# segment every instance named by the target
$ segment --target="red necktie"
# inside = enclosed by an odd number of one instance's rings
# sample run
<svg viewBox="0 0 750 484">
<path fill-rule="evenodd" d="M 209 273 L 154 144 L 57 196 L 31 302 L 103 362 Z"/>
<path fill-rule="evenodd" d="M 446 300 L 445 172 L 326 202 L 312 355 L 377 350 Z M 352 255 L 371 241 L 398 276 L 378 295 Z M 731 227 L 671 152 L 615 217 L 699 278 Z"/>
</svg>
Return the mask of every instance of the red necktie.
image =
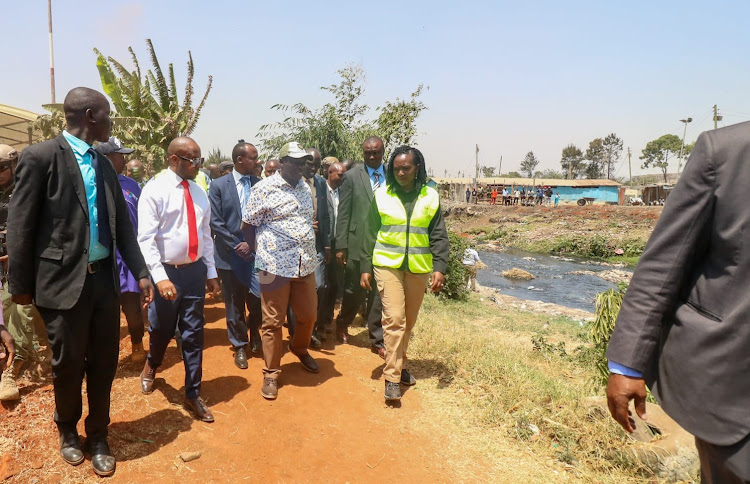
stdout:
<svg viewBox="0 0 750 484">
<path fill-rule="evenodd" d="M 189 189 L 189 184 L 187 180 L 183 180 L 181 183 L 184 189 L 184 194 L 187 212 L 189 237 L 189 249 L 188 254 L 191 260 L 196 261 L 198 254 L 198 238 L 196 221 L 194 204 Z"/>
</svg>

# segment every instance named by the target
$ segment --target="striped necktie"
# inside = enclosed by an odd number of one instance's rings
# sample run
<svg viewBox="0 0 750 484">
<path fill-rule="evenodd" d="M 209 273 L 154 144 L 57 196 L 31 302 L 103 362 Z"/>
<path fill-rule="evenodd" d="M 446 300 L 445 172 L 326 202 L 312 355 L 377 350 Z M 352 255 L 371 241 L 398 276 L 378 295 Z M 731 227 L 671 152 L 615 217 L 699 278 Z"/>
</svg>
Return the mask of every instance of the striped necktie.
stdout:
<svg viewBox="0 0 750 484">
<path fill-rule="evenodd" d="M 373 186 L 373 192 L 379 188 L 380 186 L 380 172 L 378 171 L 374 171 L 373 174 L 374 178 L 375 178 Z"/>
</svg>

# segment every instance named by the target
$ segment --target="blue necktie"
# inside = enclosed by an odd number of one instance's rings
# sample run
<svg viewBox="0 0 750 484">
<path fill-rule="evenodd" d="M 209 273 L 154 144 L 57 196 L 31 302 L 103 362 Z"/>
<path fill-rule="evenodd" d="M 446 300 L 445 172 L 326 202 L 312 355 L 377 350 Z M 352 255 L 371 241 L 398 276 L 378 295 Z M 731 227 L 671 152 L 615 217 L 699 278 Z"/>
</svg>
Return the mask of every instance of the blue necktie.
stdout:
<svg viewBox="0 0 750 484">
<path fill-rule="evenodd" d="M 374 171 L 373 174 L 374 178 L 375 178 L 373 186 L 373 192 L 379 188 L 380 186 L 380 172 L 378 171 Z"/>
<path fill-rule="evenodd" d="M 243 188 L 243 194 L 241 202 L 241 211 L 244 213 L 250 193 L 251 186 L 252 184 L 250 178 L 244 175 L 240 180 L 242 184 Z"/>
<path fill-rule="evenodd" d="M 112 237 L 107 207 L 105 186 L 102 169 L 100 165 L 100 161 L 97 155 L 97 151 L 93 149 L 88 150 L 92 160 L 92 166 L 95 172 L 96 190 L 97 188 L 96 202 L 98 217 L 98 221 L 91 221 L 91 223 L 96 222 L 98 227 L 98 241 L 106 248 L 110 248 L 112 241 Z"/>
</svg>

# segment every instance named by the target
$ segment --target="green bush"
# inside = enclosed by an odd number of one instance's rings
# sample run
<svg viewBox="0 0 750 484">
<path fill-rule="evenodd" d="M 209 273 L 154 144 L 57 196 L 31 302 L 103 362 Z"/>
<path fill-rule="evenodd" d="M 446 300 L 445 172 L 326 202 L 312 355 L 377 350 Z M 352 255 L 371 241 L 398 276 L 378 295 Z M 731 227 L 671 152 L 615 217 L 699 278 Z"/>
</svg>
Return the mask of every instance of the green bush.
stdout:
<svg viewBox="0 0 750 484">
<path fill-rule="evenodd" d="M 439 294 L 443 298 L 463 301 L 467 299 L 469 292 L 465 281 L 466 275 L 466 269 L 462 262 L 464 253 L 468 245 L 467 241 L 453 232 L 449 231 L 450 247 L 450 254 L 448 262 L 448 267 L 445 276 L 445 284 Z"/>
</svg>

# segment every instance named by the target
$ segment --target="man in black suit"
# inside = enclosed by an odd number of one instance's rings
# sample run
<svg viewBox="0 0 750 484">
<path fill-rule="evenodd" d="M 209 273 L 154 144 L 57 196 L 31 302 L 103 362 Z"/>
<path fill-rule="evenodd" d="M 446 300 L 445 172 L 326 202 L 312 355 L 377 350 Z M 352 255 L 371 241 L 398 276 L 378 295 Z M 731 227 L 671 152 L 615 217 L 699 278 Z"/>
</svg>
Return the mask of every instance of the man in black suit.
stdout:
<svg viewBox="0 0 750 484">
<path fill-rule="evenodd" d="M 701 464 L 702 481 L 712 483 L 750 482 L 750 350 L 750 297 L 750 251 L 747 247 L 750 212 L 742 201 L 750 181 L 750 122 L 703 133 L 699 136 L 685 169 L 671 194 L 637 267 L 624 299 L 607 353 L 611 373 L 607 390 L 610 413 L 627 432 L 632 432 L 636 423 L 627 410 L 629 401 L 635 398 L 635 412 L 645 420 L 646 384 L 668 414 L 695 437 Z"/>
<path fill-rule="evenodd" d="M 327 290 L 323 301 L 319 301 L 319 305 L 322 305 L 322 320 L 327 333 L 333 322 L 333 316 L 335 305 L 341 291 L 343 293 L 343 267 L 338 264 L 333 256 L 326 265 Z M 335 161 L 330 164 L 328 168 L 326 186 L 332 251 L 336 251 L 335 242 L 335 235 L 339 202 L 339 189 L 343 180 L 343 176 L 346 170 L 342 163 Z"/>
<path fill-rule="evenodd" d="M 242 217 L 251 186 L 261 180 L 253 175 L 261 164 L 258 160 L 258 152 L 255 145 L 242 141 L 235 145 L 232 152 L 234 171 L 212 182 L 209 191 L 209 199 L 211 207 L 211 228 L 215 237 L 214 254 L 215 262 L 224 290 L 228 336 L 235 352 L 234 363 L 240 369 L 248 369 L 246 346 L 251 341 L 252 353 L 259 353 L 261 349 L 259 329 L 262 317 L 260 294 L 253 294 L 250 287 L 242 282 L 235 271 L 241 271 L 245 267 L 233 267 L 233 252 L 248 253 L 253 252 L 244 239 L 241 229 Z M 242 264 L 242 260 L 234 257 L 235 266 Z M 250 320 L 248 324 L 245 306 L 247 306 Z M 248 263 L 248 273 L 252 273 L 252 265 Z M 248 325 L 250 330 L 250 338 L 248 338 Z"/>
<path fill-rule="evenodd" d="M 22 154 L 18 165 L 15 192 L 10 204 L 8 224 L 9 280 L 12 299 L 16 304 L 26 305 L 34 301 L 45 323 L 53 353 L 52 366 L 56 408 L 54 418 L 60 434 L 61 454 L 66 462 L 75 466 L 84 460 L 76 426 L 82 414 L 81 390 L 83 375 L 86 374 L 89 414 L 85 422 L 87 439 L 85 447 L 92 456 L 93 470 L 104 477 L 115 472 L 115 462 L 107 443 L 111 386 L 117 368 L 119 343 L 119 274 L 113 255 L 116 248 L 139 282 L 144 306 L 153 299 L 153 287 L 130 220 L 126 203 L 112 165 L 91 146 L 95 141 L 106 142 L 111 134 L 110 104 L 100 92 L 80 87 L 69 92 L 64 101 L 67 130 L 56 138 L 27 148 Z"/>
<path fill-rule="evenodd" d="M 345 175 L 340 190 L 340 201 L 335 241 L 337 262 L 345 267 L 344 296 L 340 313 L 337 318 L 337 338 L 339 342 L 348 343 L 348 328 L 367 295 L 368 302 L 365 312 L 372 348 L 381 358 L 385 359 L 385 352 L 381 317 L 382 307 L 378 291 L 374 284 L 368 294 L 360 285 L 360 269 L 359 264 L 362 248 L 363 236 L 367 228 L 367 220 L 373 197 L 374 190 L 385 184 L 385 169 L 382 163 L 384 152 L 384 144 L 380 137 L 369 137 L 363 144 L 364 164 L 355 164 Z"/>
</svg>

